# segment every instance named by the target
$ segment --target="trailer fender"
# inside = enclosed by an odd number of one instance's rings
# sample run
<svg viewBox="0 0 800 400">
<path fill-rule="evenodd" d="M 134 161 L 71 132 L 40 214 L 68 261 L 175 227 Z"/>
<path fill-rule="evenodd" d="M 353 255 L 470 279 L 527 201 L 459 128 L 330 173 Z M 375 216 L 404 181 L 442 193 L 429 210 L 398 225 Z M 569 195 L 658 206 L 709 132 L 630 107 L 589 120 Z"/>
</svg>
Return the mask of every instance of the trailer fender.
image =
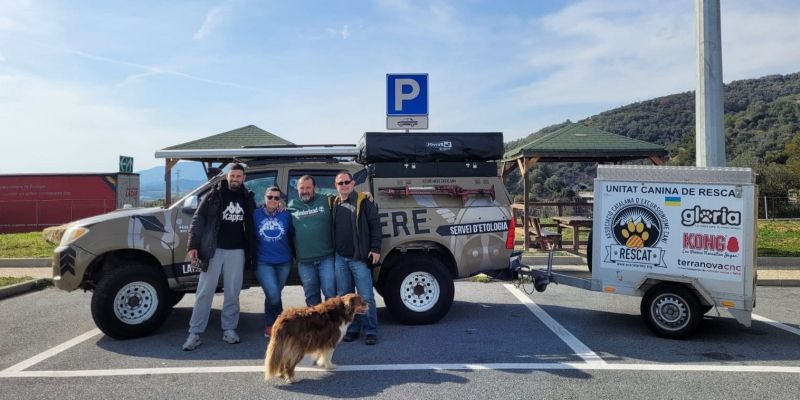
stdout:
<svg viewBox="0 0 800 400">
<path fill-rule="evenodd" d="M 656 274 L 647 274 L 639 280 L 635 286 L 635 288 L 643 294 L 647 292 L 651 287 L 664 282 L 670 282 L 682 284 L 691 289 L 700 301 L 702 306 L 714 306 L 715 302 L 710 294 L 699 282 L 696 278 L 685 277 Z"/>
</svg>

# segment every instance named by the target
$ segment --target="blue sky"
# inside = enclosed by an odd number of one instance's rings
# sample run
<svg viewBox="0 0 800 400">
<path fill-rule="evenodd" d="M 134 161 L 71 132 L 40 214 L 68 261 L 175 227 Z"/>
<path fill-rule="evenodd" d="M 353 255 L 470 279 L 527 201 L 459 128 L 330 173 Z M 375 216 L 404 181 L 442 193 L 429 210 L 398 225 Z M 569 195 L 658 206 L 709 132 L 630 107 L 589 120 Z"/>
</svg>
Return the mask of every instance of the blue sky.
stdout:
<svg viewBox="0 0 800 400">
<path fill-rule="evenodd" d="M 0 126 L 3 164 L 0 173 L 57 172 L 114 172 L 121 154 L 134 156 L 136 171 L 164 163 L 152 154 L 165 147 L 252 124 L 297 143 L 354 143 L 363 132 L 385 130 L 386 73 L 429 73 L 430 131 L 503 131 L 507 142 L 566 119 L 577 120 L 620 105 L 695 88 L 694 1 L 606 0 L 562 1 L 509 1 L 487 0 L 419 1 L 394 0 L 372 1 L 241 1 L 68 1 L 0 0 Z M 797 38 L 800 4 L 795 1 L 722 0 L 723 69 L 724 81 L 800 71 L 800 42 Z"/>
</svg>

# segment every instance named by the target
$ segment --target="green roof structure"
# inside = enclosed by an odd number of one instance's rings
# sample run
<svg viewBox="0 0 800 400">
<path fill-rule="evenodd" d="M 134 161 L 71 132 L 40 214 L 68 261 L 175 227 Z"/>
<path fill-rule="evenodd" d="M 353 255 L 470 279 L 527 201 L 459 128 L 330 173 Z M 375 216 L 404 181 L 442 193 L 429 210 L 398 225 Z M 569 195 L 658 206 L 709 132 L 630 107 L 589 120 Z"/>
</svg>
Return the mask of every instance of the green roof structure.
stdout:
<svg viewBox="0 0 800 400">
<path fill-rule="evenodd" d="M 504 154 L 503 161 L 511 161 L 521 158 L 537 157 L 539 162 L 615 162 L 655 157 L 664 158 L 668 153 L 663 146 L 607 132 L 595 127 L 591 127 L 578 123 L 572 123 L 554 132 L 537 137 L 527 143 L 510 150 Z"/>
<path fill-rule="evenodd" d="M 537 136 L 530 141 L 506 152 L 501 163 L 501 170 L 504 180 L 516 168 L 520 169 L 523 185 L 523 203 L 514 206 L 523 210 L 523 227 L 532 227 L 529 212 L 529 183 L 528 172 L 537 162 L 583 162 L 618 163 L 631 160 L 648 159 L 654 164 L 661 165 L 665 164 L 668 151 L 662 146 L 607 132 L 600 129 L 577 123 L 571 123 L 554 132 Z M 524 229 L 524 249 L 530 248 L 531 236 L 529 229 Z M 577 243 L 574 248 L 577 252 Z"/>
<path fill-rule="evenodd" d="M 240 128 L 199 139 L 165 148 L 162 150 L 187 150 L 210 149 L 225 149 L 240 148 L 254 146 L 269 146 L 292 145 L 293 143 L 253 125 L 249 125 Z"/>
<path fill-rule="evenodd" d="M 156 158 L 165 158 L 165 172 L 166 202 L 170 205 L 172 200 L 171 185 L 171 168 L 180 160 L 198 161 L 202 163 L 209 179 L 220 171 L 228 164 L 232 162 L 241 162 L 237 157 L 196 155 L 204 150 L 243 149 L 249 147 L 291 146 L 293 143 L 271 133 L 261 129 L 254 125 L 249 125 L 240 128 L 165 148 L 156 152 Z M 219 163 L 215 167 L 214 163 Z"/>
</svg>

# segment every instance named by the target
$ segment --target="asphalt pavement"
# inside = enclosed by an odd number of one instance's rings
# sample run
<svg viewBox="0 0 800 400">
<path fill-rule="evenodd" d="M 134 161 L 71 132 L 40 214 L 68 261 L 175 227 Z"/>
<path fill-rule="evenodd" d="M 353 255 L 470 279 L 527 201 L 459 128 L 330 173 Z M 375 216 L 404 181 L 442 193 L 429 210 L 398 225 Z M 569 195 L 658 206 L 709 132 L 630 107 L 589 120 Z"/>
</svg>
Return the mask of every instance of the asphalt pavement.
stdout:
<svg viewBox="0 0 800 400">
<path fill-rule="evenodd" d="M 740 325 L 724 311 L 707 314 L 699 331 L 687 341 L 666 340 L 653 336 L 639 318 L 639 298 L 592 292 L 553 284 L 543 293 L 528 293 L 529 288 L 498 282 L 484 284 L 458 281 L 453 308 L 443 320 L 434 325 L 412 326 L 396 324 L 378 296 L 379 344 L 367 347 L 361 342 L 341 343 L 332 359 L 340 368 L 329 372 L 310 368 L 306 359 L 293 386 L 275 379 L 263 382 L 263 295 L 259 287 L 242 291 L 242 314 L 238 328 L 243 342 L 232 346 L 222 342 L 219 315 L 221 296 L 215 296 L 211 319 L 201 347 L 189 353 L 181 350 L 194 296 L 186 296 L 175 308 L 164 326 L 148 337 L 123 341 L 112 340 L 96 330 L 90 314 L 91 293 L 79 291 L 67 293 L 53 288 L 0 300 L 0 317 L 5 323 L 0 339 L 0 384 L 4 398 L 48 399 L 125 398 L 372 398 L 387 399 L 592 398 L 759 398 L 794 399 L 800 376 L 800 315 L 796 312 L 800 299 L 800 287 L 760 287 L 757 315 L 773 324 L 757 318 L 749 328 Z M 304 300 L 301 287 L 286 287 L 283 298 L 285 306 L 300 306 Z"/>
</svg>

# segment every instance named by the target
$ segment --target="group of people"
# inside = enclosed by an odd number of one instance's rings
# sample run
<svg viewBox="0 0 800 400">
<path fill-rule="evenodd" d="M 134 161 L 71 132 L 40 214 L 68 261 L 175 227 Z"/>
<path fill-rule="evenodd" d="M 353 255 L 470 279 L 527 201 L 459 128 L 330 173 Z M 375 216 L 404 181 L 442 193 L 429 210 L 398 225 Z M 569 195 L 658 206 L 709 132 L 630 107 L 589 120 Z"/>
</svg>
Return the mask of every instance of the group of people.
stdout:
<svg viewBox="0 0 800 400">
<path fill-rule="evenodd" d="M 245 175 L 244 166 L 234 164 L 220 183 L 214 186 L 201 202 L 193 217 L 189 230 L 188 255 L 193 267 L 201 269 L 188 334 L 182 350 L 193 350 L 201 344 L 200 335 L 207 328 L 213 297 L 221 273 L 223 277 L 224 300 L 221 314 L 222 340 L 232 344 L 241 341 L 236 331 L 239 318 L 239 295 L 242 285 L 244 269 L 254 269 L 265 296 L 264 306 L 265 336 L 270 337 L 272 325 L 283 310 L 281 294 L 294 260 L 296 260 L 307 306 L 314 306 L 329 298 L 355 292 L 362 296 L 369 306 L 368 314 L 360 316 L 351 324 L 343 338 L 347 342 L 357 340 L 363 334 L 367 345 L 376 345 L 378 326 L 370 265 L 378 262 L 380 256 L 381 232 L 377 206 L 366 194 L 354 190 L 355 182 L 349 171 L 340 171 L 334 179 L 338 196 L 328 196 L 317 193 L 315 179 L 307 174 L 297 180 L 298 197 L 284 206 L 281 189 L 275 186 L 265 190 L 263 207 L 257 207 L 254 194 L 244 186 Z"/>
</svg>

